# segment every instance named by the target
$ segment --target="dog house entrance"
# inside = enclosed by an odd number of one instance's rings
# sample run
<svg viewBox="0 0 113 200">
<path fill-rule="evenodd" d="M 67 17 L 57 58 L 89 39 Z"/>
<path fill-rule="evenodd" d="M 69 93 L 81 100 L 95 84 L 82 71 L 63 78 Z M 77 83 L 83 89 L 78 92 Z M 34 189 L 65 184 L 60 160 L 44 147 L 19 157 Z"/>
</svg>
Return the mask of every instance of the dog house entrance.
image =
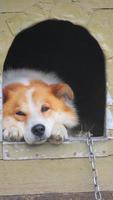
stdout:
<svg viewBox="0 0 113 200">
<path fill-rule="evenodd" d="M 15 38 L 8 52 L 4 65 L 4 70 L 11 69 L 18 69 L 26 68 L 35 69 L 48 72 L 55 72 L 59 76 L 67 83 L 71 86 L 74 91 L 75 95 L 75 106 L 77 107 L 78 113 L 80 120 L 80 125 L 79 129 L 86 131 L 90 130 L 95 136 L 102 136 L 104 133 L 105 107 L 106 90 L 105 86 L 106 82 L 105 77 L 105 65 L 104 56 L 102 51 L 97 41 L 91 36 L 87 30 L 82 27 L 71 23 L 66 21 L 52 20 L 47 20 L 25 30 L 19 33 Z"/>
<path fill-rule="evenodd" d="M 82 139 L 87 131 L 90 131 L 94 137 L 98 137 L 105 136 L 105 121 L 106 99 L 106 83 L 105 64 L 105 60 L 103 52 L 97 41 L 94 38 L 86 29 L 78 25 L 74 25 L 68 21 L 58 20 L 46 20 L 35 25 L 20 32 L 15 38 L 9 50 L 4 63 L 4 71 L 10 70 L 23 69 L 33 69 L 42 71 L 47 73 L 51 72 L 55 72 L 61 79 L 71 87 L 74 92 L 75 96 L 74 104 L 78 112 L 79 119 L 80 123 L 72 131 L 71 137 Z M 34 154 L 34 158 L 41 157 L 35 152 L 36 147 L 42 151 L 42 159 L 44 151 L 43 147 L 47 149 L 48 155 L 52 148 L 45 143 L 44 145 L 40 145 L 40 147 L 34 146 L 27 146 L 29 150 L 33 149 Z M 70 150 L 67 148 L 67 144 L 66 142 L 67 153 L 66 157 L 74 155 L 73 150 L 75 153 L 75 144 L 71 141 L 72 151 L 70 155 Z M 59 152 L 64 148 L 65 144 L 58 146 L 60 147 L 55 146 L 54 149 L 61 149 L 57 151 Z M 82 144 L 84 153 L 79 155 L 85 155 L 86 150 L 85 148 L 85 144 Z M 6 142 L 7 147 L 12 151 L 12 146 Z M 27 144 L 21 143 L 23 149 L 25 150 Z M 80 149 L 79 143 L 76 143 L 76 148 Z M 16 142 L 15 144 L 18 152 L 18 145 Z M 75 137 L 81 135 L 82 132 L 82 137 Z M 56 157 L 60 157 L 57 154 Z"/>
</svg>

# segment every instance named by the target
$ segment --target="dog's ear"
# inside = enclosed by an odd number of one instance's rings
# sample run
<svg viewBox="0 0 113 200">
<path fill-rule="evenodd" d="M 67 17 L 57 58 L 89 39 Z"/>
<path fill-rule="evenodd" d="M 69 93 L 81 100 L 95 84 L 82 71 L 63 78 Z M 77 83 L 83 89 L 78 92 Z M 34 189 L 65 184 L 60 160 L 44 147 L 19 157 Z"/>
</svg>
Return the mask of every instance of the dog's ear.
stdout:
<svg viewBox="0 0 113 200">
<path fill-rule="evenodd" d="M 66 99 L 71 100 L 75 99 L 74 98 L 74 93 L 70 86 L 68 84 L 64 83 L 60 83 L 58 84 L 54 84 L 50 85 L 51 89 L 53 94 L 59 98 L 64 98 L 66 101 Z"/>
<path fill-rule="evenodd" d="M 9 93 L 8 86 L 7 86 L 3 88 L 2 91 L 3 99 L 3 103 L 7 103 L 6 102 L 9 98 Z"/>
<path fill-rule="evenodd" d="M 16 92 L 18 88 L 22 87 L 23 85 L 19 83 L 15 83 L 17 84 L 11 84 L 4 87 L 2 91 L 3 91 L 3 103 L 5 103 L 10 97 L 10 96 Z"/>
</svg>

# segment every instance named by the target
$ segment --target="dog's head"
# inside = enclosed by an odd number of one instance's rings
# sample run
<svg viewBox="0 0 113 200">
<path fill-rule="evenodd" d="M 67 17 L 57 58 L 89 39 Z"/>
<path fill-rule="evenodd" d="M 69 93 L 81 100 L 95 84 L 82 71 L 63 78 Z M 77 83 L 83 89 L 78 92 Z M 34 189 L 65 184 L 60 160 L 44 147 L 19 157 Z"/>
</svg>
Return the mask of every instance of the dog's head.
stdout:
<svg viewBox="0 0 113 200">
<path fill-rule="evenodd" d="M 78 117 L 77 112 L 73 105 L 74 95 L 72 90 L 69 85 L 65 84 L 66 83 L 53 84 L 49 85 L 41 81 L 35 81 L 35 80 L 30 82 L 26 85 L 19 83 L 10 84 L 3 89 L 4 100 L 3 111 L 4 117 L 10 117 L 24 124 L 25 131 L 25 135 L 30 139 L 36 140 L 40 143 L 45 141 L 51 136 L 51 132 L 53 127 L 56 123 L 59 123 L 64 125 L 68 128 L 72 128 L 78 124 Z"/>
</svg>

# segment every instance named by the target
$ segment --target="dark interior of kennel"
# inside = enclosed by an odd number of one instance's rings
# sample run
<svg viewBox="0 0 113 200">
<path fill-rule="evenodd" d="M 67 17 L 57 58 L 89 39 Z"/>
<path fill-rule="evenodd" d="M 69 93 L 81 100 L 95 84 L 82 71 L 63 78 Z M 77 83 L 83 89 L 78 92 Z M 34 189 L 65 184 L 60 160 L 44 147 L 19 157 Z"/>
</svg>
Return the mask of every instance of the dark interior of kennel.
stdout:
<svg viewBox="0 0 113 200">
<path fill-rule="evenodd" d="M 90 33 L 84 28 L 78 25 L 74 25 L 68 21 L 56 20 L 46 20 L 35 25 L 20 32 L 15 38 L 9 50 L 4 63 L 4 70 L 12 68 L 34 68 L 45 71 L 54 71 L 68 83 L 73 89 L 75 93 L 75 103 L 78 110 L 79 115 L 80 119 L 80 125 L 77 130 L 81 129 L 84 131 L 90 130 L 94 136 L 98 136 L 103 135 L 104 131 L 105 112 L 106 96 L 106 90 L 105 61 L 103 52 L 98 43 Z"/>
</svg>

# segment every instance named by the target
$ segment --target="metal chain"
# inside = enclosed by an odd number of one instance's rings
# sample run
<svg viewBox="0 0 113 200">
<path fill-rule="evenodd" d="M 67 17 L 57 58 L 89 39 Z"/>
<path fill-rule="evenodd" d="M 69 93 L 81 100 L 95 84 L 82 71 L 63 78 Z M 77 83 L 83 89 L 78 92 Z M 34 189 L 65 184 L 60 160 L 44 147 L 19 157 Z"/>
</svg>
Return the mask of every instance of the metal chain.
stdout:
<svg viewBox="0 0 113 200">
<path fill-rule="evenodd" d="M 87 137 L 87 143 L 89 150 L 89 161 L 91 162 L 92 170 L 93 182 L 94 186 L 95 198 L 97 200 L 103 200 L 100 190 L 98 182 L 98 177 L 97 173 L 96 164 L 95 156 L 93 146 L 93 140 L 91 136 L 92 136 L 90 132 L 88 132 Z"/>
</svg>

